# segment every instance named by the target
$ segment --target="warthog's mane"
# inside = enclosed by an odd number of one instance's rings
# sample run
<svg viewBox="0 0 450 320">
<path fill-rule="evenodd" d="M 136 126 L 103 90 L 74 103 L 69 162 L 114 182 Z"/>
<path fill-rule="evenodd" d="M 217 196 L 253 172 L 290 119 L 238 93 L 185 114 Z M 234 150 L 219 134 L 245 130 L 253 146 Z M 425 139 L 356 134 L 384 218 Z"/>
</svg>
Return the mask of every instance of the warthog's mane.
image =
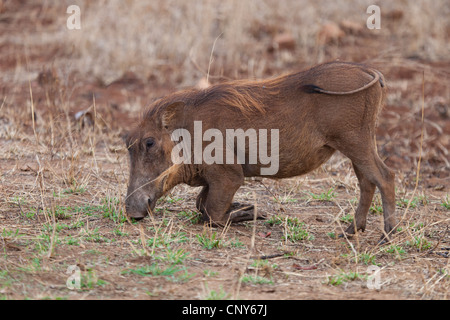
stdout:
<svg viewBox="0 0 450 320">
<path fill-rule="evenodd" d="M 144 119 L 148 119 L 153 117 L 164 111 L 166 107 L 176 102 L 183 102 L 188 106 L 195 108 L 207 103 L 213 102 L 214 106 L 219 107 L 224 107 L 235 108 L 239 110 L 245 115 L 251 114 L 253 112 L 265 113 L 269 96 L 275 96 L 281 90 L 268 81 L 260 81 L 238 80 L 214 85 L 204 89 L 189 89 L 177 92 L 160 99 L 153 103 L 144 115 Z"/>
</svg>

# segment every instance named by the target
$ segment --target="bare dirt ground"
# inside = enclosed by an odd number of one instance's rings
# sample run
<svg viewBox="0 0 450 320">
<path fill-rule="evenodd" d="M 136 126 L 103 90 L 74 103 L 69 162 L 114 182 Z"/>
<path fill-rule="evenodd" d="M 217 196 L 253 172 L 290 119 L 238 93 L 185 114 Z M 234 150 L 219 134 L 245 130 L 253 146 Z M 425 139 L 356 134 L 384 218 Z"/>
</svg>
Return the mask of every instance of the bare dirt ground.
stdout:
<svg viewBox="0 0 450 320">
<path fill-rule="evenodd" d="M 358 200 L 359 188 L 349 160 L 337 153 L 326 165 L 306 176 L 278 181 L 249 179 L 236 195 L 236 201 L 255 204 L 258 211 L 267 214 L 268 220 L 236 224 L 224 229 L 204 227 L 195 211 L 195 198 L 199 190 L 182 185 L 160 200 L 154 215 L 138 222 L 128 221 L 123 210 L 128 176 L 128 154 L 120 136 L 157 97 L 197 83 L 204 75 L 200 72 L 194 77 L 183 73 L 184 64 L 159 64 L 145 77 L 137 70 L 127 66 L 121 76 L 108 80 L 83 71 L 70 61 L 84 61 L 95 54 L 84 56 L 78 42 L 71 46 L 64 40 L 67 6 L 27 1 L 0 1 L 0 237 L 0 299 L 449 299 L 450 212 L 450 109 L 450 59 L 428 52 L 426 45 L 413 54 L 402 49 L 418 34 L 385 31 L 404 25 L 408 16 L 405 9 L 392 9 L 383 15 L 382 30 L 373 34 L 362 25 L 341 24 L 342 35 L 320 38 L 320 22 L 313 40 L 320 42 L 311 49 L 317 62 L 337 59 L 369 63 L 384 72 L 389 88 L 387 104 L 380 116 L 377 136 L 379 154 L 396 173 L 398 231 L 390 244 L 378 245 L 382 223 L 381 199 L 377 192 L 370 212 L 366 231 L 351 238 L 336 237 L 350 224 Z M 276 38 L 278 30 L 272 31 L 274 23 L 255 18 L 246 32 L 264 49 L 255 52 L 260 77 L 266 77 L 310 67 L 315 61 L 305 60 L 296 32 Z M 227 78 L 246 78 L 250 73 L 250 60 L 241 68 L 225 68 L 227 59 L 220 60 L 220 43 L 217 64 L 212 64 L 210 81 L 215 84 Z M 75 274 L 67 270 L 75 265 L 81 276 L 80 289 L 69 290 L 67 280 Z M 450 26 L 443 25 L 444 37 L 433 36 L 432 49 L 439 43 L 448 48 Z M 379 288 L 369 288 L 372 278 L 374 266 L 379 268 Z M 198 69 L 194 59 L 186 59 L 189 68 Z M 446 5 L 441 10 L 445 16 L 449 9 Z M 75 119 L 78 111 L 84 112 L 81 118 Z M 348 19 L 343 13 L 338 22 Z"/>
</svg>

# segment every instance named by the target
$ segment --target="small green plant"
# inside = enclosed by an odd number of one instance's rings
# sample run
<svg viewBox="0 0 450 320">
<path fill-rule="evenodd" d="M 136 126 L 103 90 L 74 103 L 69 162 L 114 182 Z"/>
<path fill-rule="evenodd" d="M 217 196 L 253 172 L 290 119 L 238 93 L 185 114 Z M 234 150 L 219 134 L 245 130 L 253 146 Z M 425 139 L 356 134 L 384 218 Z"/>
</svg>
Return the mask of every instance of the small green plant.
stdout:
<svg viewBox="0 0 450 320">
<path fill-rule="evenodd" d="M 381 200 L 379 196 L 380 195 L 376 195 L 374 199 L 373 203 L 369 210 L 370 213 L 380 215 L 383 213 L 383 208 Z"/>
<path fill-rule="evenodd" d="M 184 269 L 179 273 L 174 276 L 168 278 L 168 280 L 174 282 L 183 283 L 189 281 L 191 278 L 195 276 L 195 273 L 188 273 L 188 271 L 186 268 L 182 268 Z"/>
<path fill-rule="evenodd" d="M 381 215 L 383 213 L 383 209 L 382 205 L 374 205 L 370 207 L 370 213 L 375 214 Z"/>
<path fill-rule="evenodd" d="M 128 236 L 128 233 L 122 231 L 118 228 L 117 228 L 113 230 L 114 234 L 118 235 L 119 236 Z"/>
<path fill-rule="evenodd" d="M 50 232 L 48 234 L 46 233 L 42 233 L 37 236 L 37 240 L 33 242 L 35 246 L 35 250 L 39 252 L 40 253 L 47 253 L 50 248 L 51 243 L 52 245 L 52 236 Z M 58 233 L 55 233 L 54 239 L 53 242 L 53 250 L 59 243 L 60 245 L 61 241 L 58 237 Z"/>
<path fill-rule="evenodd" d="M 406 253 L 403 247 L 402 247 L 398 245 L 391 245 L 383 250 L 385 251 L 385 252 L 390 254 L 395 255 L 396 258 L 400 258 L 404 256 Z"/>
<path fill-rule="evenodd" d="M 256 261 L 255 259 L 251 265 L 251 267 L 258 268 L 256 269 L 267 268 L 274 269 L 278 268 L 278 265 L 276 264 L 272 264 L 267 260 L 257 259 Z"/>
<path fill-rule="evenodd" d="M 333 201 L 336 195 L 334 190 L 332 187 L 325 192 L 323 192 L 319 194 L 318 195 L 311 192 L 309 192 L 309 196 L 314 200 L 319 201 Z"/>
<path fill-rule="evenodd" d="M 182 248 L 176 251 L 174 251 L 168 248 L 166 250 L 166 255 L 164 256 L 157 257 L 158 260 L 164 261 L 169 263 L 173 265 L 180 264 L 182 264 L 186 259 L 189 255 L 189 252 L 185 252 Z"/>
<path fill-rule="evenodd" d="M 63 190 L 63 194 L 83 194 L 87 190 L 85 186 L 81 185 L 81 186 L 72 185 L 74 186 L 72 186 L 68 188 Z"/>
<path fill-rule="evenodd" d="M 450 274 L 447 269 L 443 268 L 439 268 L 437 271 L 438 274 L 441 275 L 445 276 L 445 280 L 450 280 Z"/>
<path fill-rule="evenodd" d="M 450 210 L 450 199 L 448 193 L 445 198 L 442 201 L 441 206 L 448 210 Z"/>
<path fill-rule="evenodd" d="M 84 252 L 84 254 L 91 255 L 100 255 L 104 254 L 100 251 L 96 250 L 88 250 Z"/>
<path fill-rule="evenodd" d="M 95 271 L 91 269 L 87 270 L 81 274 L 81 289 L 87 290 L 91 290 L 95 288 L 95 287 L 102 286 L 106 285 L 108 283 L 106 281 L 98 278 Z"/>
<path fill-rule="evenodd" d="M 287 237 L 291 242 L 295 242 L 307 240 L 313 240 L 313 236 L 310 235 L 304 228 L 305 223 L 301 222 L 303 223 L 292 225 L 288 225 L 287 228 Z"/>
<path fill-rule="evenodd" d="M 66 243 L 69 245 L 79 246 L 79 240 L 77 239 L 71 238 L 73 237 L 69 237 L 66 239 Z"/>
<path fill-rule="evenodd" d="M 217 273 L 219 272 L 208 270 L 204 270 L 203 272 L 206 277 L 213 277 L 219 274 Z"/>
<path fill-rule="evenodd" d="M 425 224 L 423 223 L 425 222 L 412 222 L 414 223 L 410 223 L 409 226 L 412 230 L 416 231 L 416 232 L 421 230 L 424 229 Z"/>
<path fill-rule="evenodd" d="M 355 262 L 359 262 L 363 263 L 367 265 L 378 265 L 375 260 L 376 260 L 376 255 L 369 253 L 360 253 L 356 256 L 352 254 L 344 253 L 345 254 L 341 254 L 341 256 Z"/>
<path fill-rule="evenodd" d="M 8 230 L 4 228 L 3 227 L 2 234 L 1 232 L 2 237 L 6 238 L 6 237 L 10 238 L 14 238 L 22 236 L 19 232 L 20 231 L 19 228 L 16 228 L 16 230 Z"/>
<path fill-rule="evenodd" d="M 260 284 L 260 285 L 264 284 L 268 284 L 272 285 L 274 283 L 272 279 L 269 279 L 265 277 L 257 275 L 244 275 L 241 280 L 242 280 L 243 283 Z"/>
<path fill-rule="evenodd" d="M 208 291 L 205 297 L 204 296 L 204 300 L 226 300 L 230 299 L 230 294 L 224 291 L 222 286 L 219 287 L 219 291 L 211 290 L 209 291 L 207 287 L 207 285 L 205 285 L 205 286 Z"/>
<path fill-rule="evenodd" d="M 284 196 L 279 196 L 273 199 L 277 202 L 282 203 L 296 203 L 299 201 L 296 199 L 289 196 L 291 195 L 286 195 Z"/>
<path fill-rule="evenodd" d="M 73 215 L 69 214 L 73 211 L 72 207 L 58 206 L 57 205 L 54 209 L 55 218 L 63 220 L 64 219 L 68 219 Z"/>
<path fill-rule="evenodd" d="M 40 271 L 41 269 L 41 258 L 36 257 L 31 260 L 32 269 L 35 271 Z"/>
<path fill-rule="evenodd" d="M 292 242 L 296 242 L 306 240 L 312 240 L 313 238 L 304 228 L 305 224 L 304 223 L 299 221 L 298 218 L 294 217 L 289 217 L 285 220 L 286 226 L 286 233 L 287 239 L 291 241 Z"/>
<path fill-rule="evenodd" d="M 164 201 L 171 204 L 178 202 L 183 200 L 183 198 L 175 197 L 166 196 L 166 197 L 160 200 L 159 201 L 159 202 Z"/>
<path fill-rule="evenodd" d="M 165 233 L 154 237 L 149 239 L 147 242 L 147 246 L 152 247 L 161 248 L 165 247 L 169 248 L 173 243 L 184 243 L 188 241 L 188 239 L 185 232 L 173 232 L 171 233 Z"/>
<path fill-rule="evenodd" d="M 209 250 L 213 249 L 218 248 L 222 245 L 222 240 L 217 238 L 217 232 L 209 233 L 208 235 L 205 231 L 204 233 L 196 235 L 198 241 L 204 248 Z"/>
<path fill-rule="evenodd" d="M 305 230 L 305 224 L 299 221 L 299 219 L 295 217 L 276 215 L 267 220 L 265 224 L 274 225 L 283 225 L 285 228 L 285 235 L 287 239 L 294 243 L 300 241 L 308 240 L 312 240 L 315 238 Z"/>
<path fill-rule="evenodd" d="M 178 272 L 183 270 L 183 268 L 181 267 L 176 266 L 172 265 L 165 267 L 161 267 L 158 263 L 154 263 L 151 265 L 144 266 L 136 269 L 129 269 L 121 272 L 125 275 L 129 274 L 133 274 L 141 276 L 171 276 Z"/>
<path fill-rule="evenodd" d="M 196 274 L 191 274 L 187 272 L 187 270 L 184 266 L 180 266 L 175 264 L 171 264 L 167 266 L 162 266 L 158 263 L 152 263 L 154 264 L 145 266 L 135 269 L 130 269 L 120 272 L 125 275 L 132 274 L 143 276 L 163 276 L 167 280 L 175 282 L 186 282 Z"/>
<path fill-rule="evenodd" d="M 81 228 L 85 226 L 85 225 L 84 221 L 80 221 L 82 220 L 78 221 L 72 223 L 68 225 L 65 225 L 66 228 L 70 230 Z"/>
<path fill-rule="evenodd" d="M 93 216 L 103 211 L 101 206 L 96 205 L 92 205 L 88 204 L 89 205 L 79 206 L 75 207 L 74 209 L 75 213 L 81 213 L 88 216 Z"/>
<path fill-rule="evenodd" d="M 362 280 L 366 280 L 367 276 L 366 275 L 362 275 L 357 272 L 350 272 L 346 273 L 342 272 L 337 275 L 329 276 L 326 282 L 330 285 L 337 286 L 345 282 L 353 281 L 358 279 Z"/>
<path fill-rule="evenodd" d="M 279 225 L 283 224 L 283 217 L 279 215 L 273 215 L 275 216 L 271 216 L 269 219 L 265 220 L 265 224 L 271 225 L 271 226 L 275 225 Z"/>
<path fill-rule="evenodd" d="M 25 197 L 14 196 L 16 197 L 11 197 L 10 200 L 11 202 L 18 203 L 23 204 L 21 205 L 27 204 L 27 201 Z"/>
<path fill-rule="evenodd" d="M 101 201 L 102 205 L 100 208 L 103 213 L 103 217 L 108 218 L 112 220 L 116 223 L 123 223 L 127 221 L 126 215 L 124 213 L 122 208 L 120 208 L 120 200 L 114 197 L 111 197 L 107 196 Z"/>
<path fill-rule="evenodd" d="M 362 262 L 367 265 L 377 265 L 376 260 L 376 256 L 372 254 L 368 253 L 362 253 L 358 255 L 358 260 Z"/>
<path fill-rule="evenodd" d="M 236 237 L 235 239 L 230 241 L 230 243 L 229 243 L 231 247 L 238 248 L 244 248 L 245 246 L 243 242 L 241 241 Z"/>
<path fill-rule="evenodd" d="M 202 218 L 201 214 L 195 211 L 181 211 L 178 215 L 180 218 L 185 219 L 191 223 L 192 224 L 197 224 L 201 222 L 201 218 Z"/>
<path fill-rule="evenodd" d="M 14 283 L 12 282 L 18 281 L 13 277 L 12 277 L 10 273 L 6 270 L 0 270 L 0 290 L 4 288 L 9 287 Z"/>
<path fill-rule="evenodd" d="M 409 240 L 405 242 L 405 245 L 408 246 L 416 248 L 420 251 L 422 251 L 431 248 L 432 245 L 431 244 L 423 235 L 418 235 L 420 236 L 416 236 L 411 240 Z"/>
<path fill-rule="evenodd" d="M 419 204 L 424 206 L 429 204 L 429 200 L 427 195 L 423 194 L 418 196 L 418 202 Z"/>
<path fill-rule="evenodd" d="M 30 210 L 26 212 L 21 212 L 21 215 L 26 218 L 29 219 L 34 219 L 37 214 L 37 210 L 34 208 L 30 208 L 32 209 L 28 209 Z"/>
<path fill-rule="evenodd" d="M 340 217 L 340 221 L 344 222 L 345 223 L 352 223 L 354 219 L 354 216 L 351 214 L 347 214 L 347 215 Z"/>
<path fill-rule="evenodd" d="M 65 224 L 59 223 L 59 222 L 55 224 L 56 230 L 58 232 L 59 232 L 64 229 L 71 230 L 80 228 L 84 226 L 86 224 L 82 221 L 78 221 L 70 224 Z M 48 232 L 52 232 L 53 230 L 53 224 L 43 224 L 42 229 L 43 231 Z"/>
<path fill-rule="evenodd" d="M 84 230 L 84 240 L 85 240 L 89 242 L 95 242 L 97 243 L 108 242 L 115 241 L 113 240 L 115 239 L 111 240 L 101 235 L 98 228 L 93 229 L 95 230 L 89 231 Z"/>
<path fill-rule="evenodd" d="M 405 208 L 407 207 L 409 202 L 410 202 L 410 199 L 401 198 L 396 201 L 397 207 L 401 208 Z M 420 201 L 421 200 L 417 197 L 414 197 L 411 201 L 409 208 L 413 209 L 416 208 Z"/>
</svg>

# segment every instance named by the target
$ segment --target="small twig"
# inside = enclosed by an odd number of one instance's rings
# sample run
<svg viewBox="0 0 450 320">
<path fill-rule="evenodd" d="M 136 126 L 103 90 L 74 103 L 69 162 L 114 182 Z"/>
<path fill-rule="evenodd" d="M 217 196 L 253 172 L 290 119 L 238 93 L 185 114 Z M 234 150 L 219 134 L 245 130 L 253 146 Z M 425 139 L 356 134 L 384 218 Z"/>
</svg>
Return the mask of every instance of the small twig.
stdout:
<svg viewBox="0 0 450 320">
<path fill-rule="evenodd" d="M 443 234 L 438 240 L 437 244 L 431 249 L 427 252 L 429 253 L 433 253 L 443 256 L 447 258 L 449 257 L 449 256 L 448 252 L 447 255 L 441 254 L 433 251 L 440 245 L 441 241 L 446 234 L 447 234 L 449 226 L 447 224 L 446 229 Z"/>
<path fill-rule="evenodd" d="M 318 268 L 319 264 L 320 264 L 325 260 L 323 257 L 322 259 L 318 261 L 318 262 L 311 265 L 303 266 L 295 264 L 294 263 L 294 268 L 297 270 L 313 270 Z"/>
<path fill-rule="evenodd" d="M 20 210 L 21 215 L 24 216 L 25 215 L 23 211 L 20 203 L 20 199 L 18 199 L 17 202 L 18 205 Z"/>
<path fill-rule="evenodd" d="M 127 240 L 128 243 L 136 254 L 139 256 L 142 256 L 142 253 L 137 250 L 135 246 L 134 246 L 130 240 Z"/>
<path fill-rule="evenodd" d="M 257 206 L 256 195 L 257 194 L 253 193 L 254 197 L 254 211 L 253 226 L 251 242 L 250 249 L 245 259 L 245 263 L 241 270 L 239 270 L 239 277 L 237 281 L 237 287 L 234 294 L 234 299 L 238 299 L 238 296 L 240 291 L 242 280 L 244 276 L 246 270 L 251 259 L 250 255 L 253 250 L 254 250 L 256 231 L 257 211 Z"/>
<path fill-rule="evenodd" d="M 212 63 L 213 55 L 217 40 L 222 36 L 222 32 L 215 40 L 213 44 L 212 50 L 211 51 L 210 58 L 209 62 L 208 69 L 206 77 L 206 83 L 209 83 L 210 70 Z"/>
<path fill-rule="evenodd" d="M 344 239 L 345 237 L 345 239 L 353 252 L 355 256 L 355 261 L 357 261 L 358 254 L 353 245 L 348 238 L 348 236 L 347 234 L 343 228 L 338 218 L 340 214 L 344 212 L 344 209 L 340 207 L 339 203 L 338 205 L 341 210 L 336 219 L 340 228 L 342 232 L 341 234 Z M 356 229 L 355 232 L 356 238 L 358 235 L 357 236 L 358 231 Z M 359 242 L 358 243 L 359 245 Z"/>
<path fill-rule="evenodd" d="M 424 130 L 424 112 L 425 100 L 424 93 L 425 79 L 424 81 L 425 75 L 425 71 L 423 71 L 422 78 L 422 96 L 421 117 L 421 130 L 420 139 L 419 152 L 419 156 L 417 164 L 416 177 L 415 186 L 413 190 L 412 194 L 408 202 L 400 222 L 396 225 L 398 225 L 405 219 L 406 214 L 408 211 L 418 188 L 420 171 L 421 166 L 422 154 L 423 150 Z"/>
<path fill-rule="evenodd" d="M 53 223 L 53 227 L 51 239 L 49 249 L 49 251 L 46 257 L 50 259 L 52 256 L 55 242 L 56 228 L 56 219 L 55 214 L 56 216 L 55 209 L 53 202 L 51 205 L 52 219 Z"/>
<path fill-rule="evenodd" d="M 275 253 L 277 254 L 266 255 L 258 256 L 254 256 L 250 257 L 251 259 L 258 260 L 266 260 L 283 256 L 286 254 L 284 253 Z"/>
<path fill-rule="evenodd" d="M 141 244 L 147 256 L 150 256 L 150 254 L 146 247 L 145 242 L 146 244 L 145 237 L 145 233 L 143 229 L 142 224 L 139 225 L 140 236 Z M 153 254 L 155 243 L 156 242 L 155 240 L 153 245 L 152 252 L 152 256 Z"/>
<path fill-rule="evenodd" d="M 272 196 L 279 205 L 279 209 L 283 212 L 287 212 L 286 211 L 282 205 L 278 198 L 262 181 L 259 181 L 259 182 Z"/>
</svg>

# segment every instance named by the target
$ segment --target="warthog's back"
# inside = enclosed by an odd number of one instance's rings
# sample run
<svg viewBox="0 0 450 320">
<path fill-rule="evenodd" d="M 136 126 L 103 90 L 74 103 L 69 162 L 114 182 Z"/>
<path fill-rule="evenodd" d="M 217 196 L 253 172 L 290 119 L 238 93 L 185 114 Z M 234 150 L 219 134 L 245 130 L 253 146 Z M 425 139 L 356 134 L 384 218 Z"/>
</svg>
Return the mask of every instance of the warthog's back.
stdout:
<svg viewBox="0 0 450 320">
<path fill-rule="evenodd" d="M 329 62 L 314 67 L 305 71 L 285 75 L 261 81 L 249 80 L 241 80 L 231 81 L 211 86 L 205 89 L 190 89 L 181 91 L 159 100 L 148 111 L 145 118 L 150 118 L 162 111 L 169 105 L 175 102 L 180 101 L 193 108 L 189 112 L 205 112 L 204 107 L 214 110 L 214 114 L 224 111 L 234 110 L 246 116 L 255 116 L 254 112 L 263 114 L 269 109 L 277 109 L 277 105 L 283 105 L 293 99 L 298 101 L 303 99 L 304 94 L 316 94 L 347 95 L 357 93 L 368 89 L 377 83 L 384 88 L 384 77 L 380 72 L 360 64 L 344 62 Z"/>
</svg>

